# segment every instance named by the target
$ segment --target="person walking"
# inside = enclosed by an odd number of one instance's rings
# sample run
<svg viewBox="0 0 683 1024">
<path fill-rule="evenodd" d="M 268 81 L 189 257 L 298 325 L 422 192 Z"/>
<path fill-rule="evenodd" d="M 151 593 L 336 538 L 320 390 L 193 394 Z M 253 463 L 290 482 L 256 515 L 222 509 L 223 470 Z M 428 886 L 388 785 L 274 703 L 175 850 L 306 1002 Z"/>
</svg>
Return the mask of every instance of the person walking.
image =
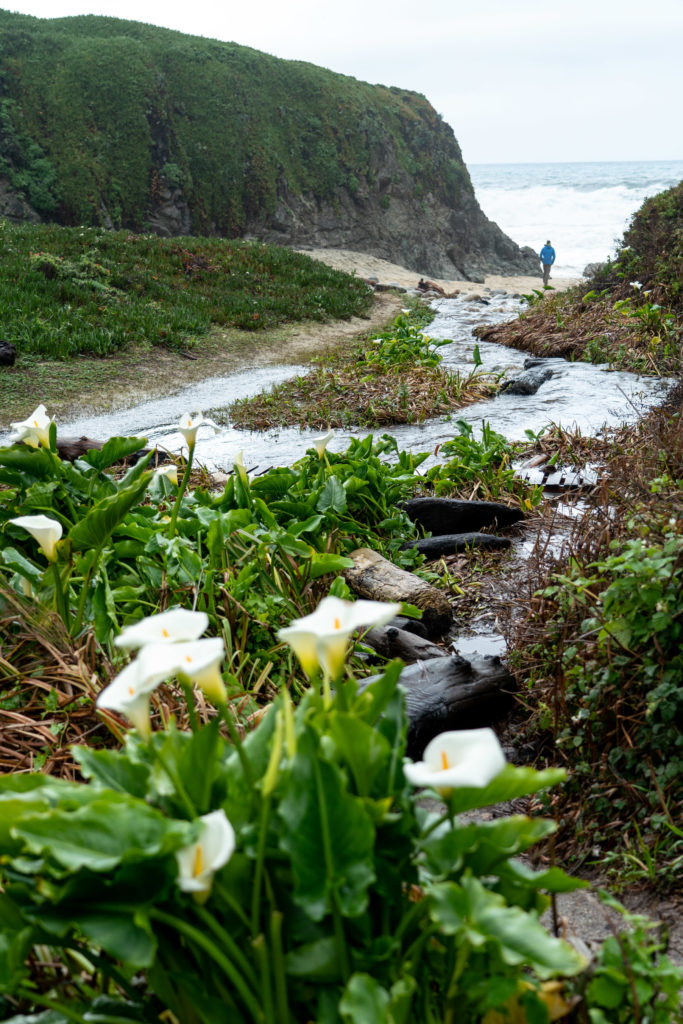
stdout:
<svg viewBox="0 0 683 1024">
<path fill-rule="evenodd" d="M 549 239 L 541 250 L 539 257 L 542 265 L 543 275 L 543 285 L 547 287 L 550 274 L 550 268 L 555 261 L 556 255 L 555 251 Z"/>
</svg>

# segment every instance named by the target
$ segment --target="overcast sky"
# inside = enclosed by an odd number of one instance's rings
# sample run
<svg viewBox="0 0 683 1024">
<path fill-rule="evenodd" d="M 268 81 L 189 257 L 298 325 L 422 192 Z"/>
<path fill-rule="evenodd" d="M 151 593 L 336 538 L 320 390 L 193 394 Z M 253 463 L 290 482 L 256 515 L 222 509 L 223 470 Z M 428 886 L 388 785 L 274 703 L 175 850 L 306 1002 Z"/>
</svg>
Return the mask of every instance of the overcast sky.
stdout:
<svg viewBox="0 0 683 1024">
<path fill-rule="evenodd" d="M 81 14 L 105 14 L 250 46 L 282 58 L 307 61 L 368 82 L 398 86 L 423 93 L 454 130 L 467 164 L 554 161 L 683 159 L 683 134 L 679 125 L 683 86 L 683 0 L 539 0 L 374 0 L 130 0 L 0 0 L 1 8 L 51 18 Z"/>
</svg>

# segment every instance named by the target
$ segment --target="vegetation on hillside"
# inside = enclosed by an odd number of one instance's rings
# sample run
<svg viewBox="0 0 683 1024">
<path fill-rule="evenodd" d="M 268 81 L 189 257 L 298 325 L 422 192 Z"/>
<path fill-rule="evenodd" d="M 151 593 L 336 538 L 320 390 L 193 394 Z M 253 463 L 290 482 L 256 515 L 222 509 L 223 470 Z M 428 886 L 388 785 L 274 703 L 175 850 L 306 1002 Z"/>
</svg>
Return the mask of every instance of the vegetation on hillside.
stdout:
<svg viewBox="0 0 683 1024">
<path fill-rule="evenodd" d="M 107 355 L 134 343 L 186 350 L 196 346 L 213 324 L 232 326 L 251 332 L 285 322 L 339 320 L 365 313 L 372 301 L 372 291 L 364 282 L 289 249 L 250 242 L 189 238 L 171 239 L 98 229 L 27 225 L 13 226 L 0 220 L 0 300 L 3 310 L 2 338 L 16 346 L 20 358 L 66 359 L 80 354 Z"/>
<path fill-rule="evenodd" d="M 452 206 L 473 190 L 453 134 L 423 96 L 400 89 L 369 85 L 306 63 L 285 61 L 248 48 L 114 18 L 87 16 L 41 20 L 0 10 L 0 28 L 3 38 L 3 65 L 0 80 L 0 171 L 43 217 L 69 225 L 100 225 L 144 230 L 164 190 L 180 190 L 190 209 L 194 233 L 232 237 L 243 235 L 247 223 L 271 213 L 288 194 L 330 198 L 341 189 L 353 196 L 362 185 L 387 201 L 393 173 L 405 172 L 413 180 L 416 198 L 431 191 Z M 393 151 L 398 164 L 393 172 L 383 167 L 383 153 Z"/>
</svg>

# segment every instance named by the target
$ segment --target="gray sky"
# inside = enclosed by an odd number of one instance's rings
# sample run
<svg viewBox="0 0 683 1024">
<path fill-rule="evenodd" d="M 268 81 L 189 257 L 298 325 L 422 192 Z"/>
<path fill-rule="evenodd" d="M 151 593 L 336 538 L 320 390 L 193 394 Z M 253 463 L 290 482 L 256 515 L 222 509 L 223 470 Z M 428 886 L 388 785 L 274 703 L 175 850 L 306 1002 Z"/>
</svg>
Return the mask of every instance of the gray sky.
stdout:
<svg viewBox="0 0 683 1024">
<path fill-rule="evenodd" d="M 454 130 L 467 164 L 489 162 L 683 159 L 683 134 L 680 129 L 680 109 L 683 98 L 683 2 L 679 0 L 467 0 L 392 0 L 215 0 L 0 0 L 1 7 L 37 17 L 59 17 L 80 14 L 105 14 L 246 45 L 283 58 L 307 61 L 368 82 L 398 86 L 423 93 Z"/>
</svg>

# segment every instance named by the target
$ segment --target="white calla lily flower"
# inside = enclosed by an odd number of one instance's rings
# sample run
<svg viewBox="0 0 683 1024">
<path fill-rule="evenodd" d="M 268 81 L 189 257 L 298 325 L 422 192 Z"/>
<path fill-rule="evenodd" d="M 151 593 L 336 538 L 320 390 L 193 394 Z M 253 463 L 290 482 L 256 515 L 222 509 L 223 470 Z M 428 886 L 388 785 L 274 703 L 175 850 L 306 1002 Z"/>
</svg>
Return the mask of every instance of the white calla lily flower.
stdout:
<svg viewBox="0 0 683 1024">
<path fill-rule="evenodd" d="M 10 423 L 11 427 L 15 433 L 9 438 L 13 442 L 22 441 L 32 447 L 37 448 L 41 446 L 49 448 L 49 432 L 52 420 L 48 415 L 44 404 L 40 404 L 25 421 Z"/>
<path fill-rule="evenodd" d="M 176 676 L 180 676 L 197 685 L 212 702 L 219 704 L 225 703 L 227 699 L 226 689 L 220 673 L 219 667 L 224 658 L 224 643 L 222 637 L 200 639 L 177 643 L 157 643 L 145 645 L 140 652 L 137 661 L 144 675 L 160 674 L 161 679 L 166 679 Z"/>
<path fill-rule="evenodd" d="M 436 789 L 440 794 L 446 794 L 454 789 L 463 787 L 484 788 L 505 768 L 506 761 L 501 745 L 494 731 L 490 727 L 470 730 L 444 732 L 432 739 L 426 747 L 421 761 L 404 764 L 404 776 L 411 785 Z"/>
<path fill-rule="evenodd" d="M 215 873 L 229 861 L 235 849 L 236 843 L 235 832 L 223 809 L 204 814 L 199 820 L 203 823 L 197 842 L 177 851 L 175 855 L 178 866 L 177 884 L 182 891 L 192 893 L 199 902 L 204 902 L 211 890 Z"/>
<path fill-rule="evenodd" d="M 194 611 L 178 607 L 148 617 L 123 628 L 120 635 L 114 639 L 115 646 L 125 649 L 139 648 L 149 644 L 169 644 L 197 640 L 207 628 L 209 623 L 208 615 L 204 612 Z"/>
<path fill-rule="evenodd" d="M 638 290 L 641 290 L 643 286 L 641 282 L 637 281 L 632 281 L 631 283 L 630 281 L 630 286 Z"/>
<path fill-rule="evenodd" d="M 349 602 L 333 596 L 326 596 L 312 614 L 293 621 L 290 626 L 278 631 L 278 637 L 289 645 L 299 659 L 305 672 L 310 676 L 320 667 L 329 678 L 336 679 L 343 669 L 348 639 L 357 628 L 384 625 L 401 611 L 401 604 L 367 601 Z"/>
<path fill-rule="evenodd" d="M 156 477 L 165 477 L 176 486 L 178 486 L 178 467 L 174 464 L 173 464 L 156 467 L 154 473 Z"/>
<path fill-rule="evenodd" d="M 23 516 L 10 519 L 9 522 L 26 530 L 38 543 L 48 561 L 55 562 L 57 558 L 56 545 L 63 533 L 61 522 L 42 515 Z"/>
<path fill-rule="evenodd" d="M 210 426 L 214 431 L 214 433 L 219 433 L 221 429 L 219 425 L 209 418 L 204 417 L 200 412 L 195 418 L 186 412 L 180 419 L 177 429 L 184 437 L 189 449 L 195 448 L 196 440 L 198 431 L 201 426 Z"/>
<path fill-rule="evenodd" d="M 149 736 L 151 730 L 149 716 L 150 694 L 164 678 L 163 674 L 145 672 L 137 659 L 125 667 L 98 696 L 95 703 L 97 707 L 117 711 L 126 716 L 142 736 Z"/>
<path fill-rule="evenodd" d="M 318 456 L 322 459 L 329 442 L 335 437 L 335 431 L 329 430 L 325 435 L 318 437 L 312 439 L 312 442 L 317 452 Z"/>
</svg>

